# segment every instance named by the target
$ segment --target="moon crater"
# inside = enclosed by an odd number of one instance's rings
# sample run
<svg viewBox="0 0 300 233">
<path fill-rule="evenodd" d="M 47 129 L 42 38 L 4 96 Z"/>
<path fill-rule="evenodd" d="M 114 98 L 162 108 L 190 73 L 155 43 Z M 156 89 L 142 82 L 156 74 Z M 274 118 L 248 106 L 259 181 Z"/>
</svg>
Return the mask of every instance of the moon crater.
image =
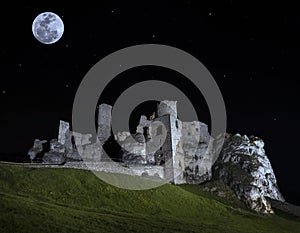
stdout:
<svg viewBox="0 0 300 233">
<path fill-rule="evenodd" d="M 62 37 L 64 30 L 64 26 L 63 22 L 59 16 L 54 13 L 50 12 L 46 12 L 39 14 L 34 20 L 32 26 L 32 31 L 35 38 L 39 41 L 44 44 L 52 44 L 56 42 Z"/>
</svg>

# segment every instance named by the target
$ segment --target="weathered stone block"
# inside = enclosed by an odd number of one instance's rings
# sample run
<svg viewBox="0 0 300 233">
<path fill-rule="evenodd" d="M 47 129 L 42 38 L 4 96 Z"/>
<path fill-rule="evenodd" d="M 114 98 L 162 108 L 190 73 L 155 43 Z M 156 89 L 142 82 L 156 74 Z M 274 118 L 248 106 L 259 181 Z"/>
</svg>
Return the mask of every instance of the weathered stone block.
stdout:
<svg viewBox="0 0 300 233">
<path fill-rule="evenodd" d="M 39 153 L 43 152 L 43 144 L 47 142 L 48 141 L 44 140 L 35 139 L 33 147 L 29 149 L 28 154 L 30 158 L 30 160 L 33 160 L 36 156 Z"/>
</svg>

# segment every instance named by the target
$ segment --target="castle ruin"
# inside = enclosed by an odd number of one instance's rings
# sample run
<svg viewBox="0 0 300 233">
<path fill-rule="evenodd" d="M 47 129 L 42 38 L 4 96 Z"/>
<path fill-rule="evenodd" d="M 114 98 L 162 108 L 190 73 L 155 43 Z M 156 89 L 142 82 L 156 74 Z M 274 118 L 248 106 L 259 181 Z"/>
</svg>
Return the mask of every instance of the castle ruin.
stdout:
<svg viewBox="0 0 300 233">
<path fill-rule="evenodd" d="M 112 132 L 112 106 L 105 104 L 98 105 L 97 135 L 96 142 L 91 142 L 92 135 L 72 132 L 68 122 L 60 121 L 58 139 L 51 139 L 49 146 L 50 150 L 45 152 L 44 145 L 49 143 L 45 140 L 35 139 L 33 147 L 27 152 L 32 162 L 37 155 L 43 155 L 43 163 L 47 166 L 56 166 L 60 164 L 65 164 L 61 167 L 83 169 L 87 167 L 91 170 L 137 176 L 144 176 L 162 180 L 176 184 L 200 184 L 213 178 L 220 180 L 229 186 L 235 193 L 249 208 L 261 213 L 272 213 L 273 211 L 267 198 L 284 202 L 284 199 L 278 188 L 276 178 L 268 158 L 265 153 L 263 141 L 258 137 L 235 134 L 235 135 L 225 134 L 225 142 L 219 155 L 215 153 L 220 145 L 217 138 L 213 139 L 209 134 L 207 125 L 199 121 L 183 122 L 177 117 L 177 101 L 164 100 L 159 103 L 155 112 L 148 118 L 142 114 L 134 134 L 125 131 L 119 132 Z M 118 155 L 119 161 L 113 161 L 110 154 L 105 152 L 114 145 L 118 145 L 118 150 L 114 151 L 113 156 Z"/>
<path fill-rule="evenodd" d="M 98 105 L 97 136 L 98 140 L 94 143 L 90 142 L 91 134 L 82 134 L 71 131 L 69 123 L 64 121 L 60 121 L 58 139 L 54 139 L 50 141 L 50 151 L 44 153 L 43 160 L 46 163 L 57 163 L 67 161 L 92 161 L 97 162 L 106 161 L 106 158 L 103 147 L 112 137 L 120 146 L 119 154 L 121 159 L 120 164 L 133 169 L 145 170 L 148 175 L 150 166 L 160 171 L 160 178 L 162 178 L 176 184 L 187 183 L 201 183 L 210 179 L 212 175 L 211 168 L 213 164 L 213 157 L 208 147 L 210 138 L 207 125 L 199 121 L 187 122 L 180 121 L 177 116 L 177 101 L 164 100 L 159 103 L 156 111 L 149 119 L 143 115 L 140 118 L 135 134 L 131 135 L 130 132 L 117 132 L 112 136 L 112 106 L 105 104 Z M 33 148 L 31 148 L 30 157 L 34 158 L 33 153 Z"/>
</svg>

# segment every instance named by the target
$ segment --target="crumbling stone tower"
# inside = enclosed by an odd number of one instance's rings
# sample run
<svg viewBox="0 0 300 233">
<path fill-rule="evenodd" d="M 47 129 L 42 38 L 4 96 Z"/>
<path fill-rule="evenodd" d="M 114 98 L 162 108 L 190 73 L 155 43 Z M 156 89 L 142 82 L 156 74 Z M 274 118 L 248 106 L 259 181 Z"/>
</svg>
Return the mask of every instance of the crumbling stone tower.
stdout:
<svg viewBox="0 0 300 233">
<path fill-rule="evenodd" d="M 98 127 L 97 132 L 98 138 L 102 146 L 105 142 L 106 142 L 111 135 L 112 110 L 112 106 L 105 104 L 101 104 L 100 106 L 99 104 L 98 115 Z"/>
<path fill-rule="evenodd" d="M 66 157 L 75 160 L 79 160 L 83 159 L 87 161 L 101 161 L 104 155 L 103 150 L 103 145 L 108 139 L 111 135 L 111 114 L 112 106 L 105 104 L 100 104 L 98 111 L 98 120 L 97 135 L 98 141 L 91 143 L 91 134 L 83 134 L 76 132 L 70 131 L 70 127 L 69 123 L 64 121 L 60 121 L 58 140 L 58 144 L 63 146 L 62 148 L 67 150 Z M 56 145 L 52 143 L 54 146 Z"/>
<path fill-rule="evenodd" d="M 159 103 L 157 110 L 157 118 L 154 119 L 160 121 L 166 126 L 167 134 L 165 142 L 159 150 L 155 153 L 156 161 L 159 163 L 164 163 L 165 171 L 165 179 L 171 182 L 176 183 L 183 183 L 184 161 L 184 157 L 183 153 L 180 139 L 181 139 L 182 123 L 177 117 L 177 101 L 170 101 L 166 100 Z"/>
<path fill-rule="evenodd" d="M 73 149 L 72 140 L 72 132 L 70 130 L 70 126 L 68 122 L 60 120 L 59 128 L 58 139 L 58 143 L 65 146 L 67 150 L 71 150 Z"/>
</svg>

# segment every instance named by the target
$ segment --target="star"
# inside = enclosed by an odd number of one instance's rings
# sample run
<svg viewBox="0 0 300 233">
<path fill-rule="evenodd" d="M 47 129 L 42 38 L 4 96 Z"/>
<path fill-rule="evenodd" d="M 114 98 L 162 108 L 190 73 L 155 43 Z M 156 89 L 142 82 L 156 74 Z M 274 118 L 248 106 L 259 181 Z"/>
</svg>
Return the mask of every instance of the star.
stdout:
<svg viewBox="0 0 300 233">
<path fill-rule="evenodd" d="M 114 10 L 111 10 L 111 13 L 114 13 Z"/>
<path fill-rule="evenodd" d="M 225 79 L 226 75 L 226 74 L 224 74 L 223 76 Z"/>
<path fill-rule="evenodd" d="M 68 88 L 69 86 L 67 83 L 65 87 Z"/>
<path fill-rule="evenodd" d="M 213 13 L 209 12 L 209 16 L 212 16 L 212 14 Z"/>
<path fill-rule="evenodd" d="M 22 64 L 20 63 L 17 65 L 20 67 L 22 67 Z"/>
<path fill-rule="evenodd" d="M 152 37 L 153 38 L 157 37 L 153 34 Z"/>
<path fill-rule="evenodd" d="M 64 46 L 68 48 L 69 46 L 69 44 L 67 44 Z"/>
<path fill-rule="evenodd" d="M 274 121 L 278 120 L 276 119 L 278 118 L 273 118 Z"/>
<path fill-rule="evenodd" d="M 4 94 L 7 92 L 4 90 L 1 92 Z"/>
</svg>

